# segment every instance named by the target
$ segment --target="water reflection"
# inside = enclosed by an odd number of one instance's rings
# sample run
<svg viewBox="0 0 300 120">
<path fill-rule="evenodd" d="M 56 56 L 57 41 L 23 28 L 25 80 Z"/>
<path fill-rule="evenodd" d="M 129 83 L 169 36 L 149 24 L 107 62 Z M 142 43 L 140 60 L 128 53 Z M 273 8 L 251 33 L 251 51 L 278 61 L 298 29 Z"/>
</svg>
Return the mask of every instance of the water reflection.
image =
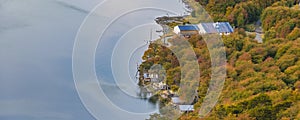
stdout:
<svg viewBox="0 0 300 120">
<path fill-rule="evenodd" d="M 136 113 L 146 113 L 157 112 L 158 108 L 156 101 L 154 100 L 149 101 L 149 100 L 143 98 L 149 98 L 153 94 L 147 92 L 139 91 L 141 90 L 137 85 L 137 80 L 130 78 L 135 78 L 136 73 L 137 69 L 136 64 L 142 62 L 141 58 L 145 49 L 146 50 L 148 45 L 145 45 L 145 40 L 150 40 L 150 33 L 151 29 L 154 31 L 152 38 L 156 39 L 160 36 L 154 32 L 163 28 L 153 25 L 150 27 L 136 30 L 132 32 L 125 37 L 122 38 L 122 36 L 133 28 L 137 26 L 149 23 L 155 24 L 154 19 L 159 16 L 167 15 L 179 15 L 185 13 L 184 5 L 180 2 L 172 0 L 167 0 L 161 1 L 157 0 L 153 0 L 153 6 L 157 6 L 164 5 L 170 10 L 175 11 L 174 13 L 165 10 L 149 8 L 136 11 L 130 13 L 123 16 L 115 21 L 108 27 L 103 35 L 101 40 L 98 46 L 96 55 L 96 68 L 98 77 L 102 87 L 107 96 L 110 100 L 114 104 L 124 110 Z M 127 68 L 129 71 L 129 76 L 124 78 L 128 73 L 125 71 L 113 76 L 111 68 L 111 60 L 113 52 L 116 46 L 120 49 L 123 45 L 125 51 L 131 50 L 126 48 L 136 49 L 131 56 L 125 56 L 126 51 L 122 54 L 118 54 L 119 58 L 113 63 L 119 63 L 118 65 L 112 64 L 115 65 L 116 69 L 120 69 Z M 119 79 L 123 79 L 123 81 L 128 81 L 128 84 L 118 86 L 119 88 L 105 86 L 105 84 L 117 85 L 114 79 L 117 77 Z M 125 92 L 129 89 L 134 89 L 131 95 Z M 119 47 L 117 42 L 123 41 L 121 45 Z M 139 96 L 139 98 L 133 97 L 134 96 Z M 135 3 L 138 4 L 143 4 L 141 3 Z M 173 4 L 171 5 L 167 5 L 168 4 Z M 129 59 L 126 57 L 130 57 Z M 135 86 L 131 85 L 134 84 Z M 134 87 L 127 87 L 132 86 Z"/>
</svg>

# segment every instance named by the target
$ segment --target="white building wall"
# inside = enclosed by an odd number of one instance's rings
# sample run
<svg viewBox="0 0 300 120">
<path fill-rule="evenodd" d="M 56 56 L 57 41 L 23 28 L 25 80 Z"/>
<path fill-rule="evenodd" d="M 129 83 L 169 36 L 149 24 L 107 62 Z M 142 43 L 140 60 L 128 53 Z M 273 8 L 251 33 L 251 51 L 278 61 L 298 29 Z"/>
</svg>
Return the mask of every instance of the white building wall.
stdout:
<svg viewBox="0 0 300 120">
<path fill-rule="evenodd" d="M 206 34 L 206 32 L 202 25 L 200 24 L 197 25 L 199 29 L 199 34 Z"/>
<path fill-rule="evenodd" d="M 175 26 L 173 32 L 177 34 L 179 34 L 181 32 L 178 26 Z"/>
</svg>

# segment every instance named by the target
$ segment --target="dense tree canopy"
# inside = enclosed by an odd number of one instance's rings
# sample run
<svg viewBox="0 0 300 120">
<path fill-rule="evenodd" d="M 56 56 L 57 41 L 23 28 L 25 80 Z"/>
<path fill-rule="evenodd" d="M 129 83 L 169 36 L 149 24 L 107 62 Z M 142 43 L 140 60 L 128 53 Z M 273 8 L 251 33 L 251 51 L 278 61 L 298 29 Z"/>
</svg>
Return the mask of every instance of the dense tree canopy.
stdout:
<svg viewBox="0 0 300 120">
<path fill-rule="evenodd" d="M 227 75 L 225 85 L 221 96 L 216 106 L 208 116 L 202 119 L 226 119 L 230 120 L 235 119 L 241 119 L 250 120 L 254 119 L 259 120 L 266 119 L 270 120 L 285 119 L 300 119 L 300 10 L 294 8 L 296 4 L 299 0 L 210 0 L 198 0 L 200 4 L 205 6 L 208 11 L 212 14 L 215 20 L 220 20 L 229 21 L 236 26 L 235 32 L 227 36 L 221 36 L 226 48 L 227 66 Z M 211 64 L 209 52 L 205 43 L 201 35 L 195 35 L 187 39 L 193 47 L 195 53 L 197 57 L 201 73 L 200 84 L 198 88 L 200 99 L 195 105 L 195 111 L 184 115 L 179 119 L 191 120 L 199 118 L 197 112 L 206 93 L 211 76 Z M 146 69 L 154 63 L 159 63 L 163 65 L 167 71 L 167 77 L 168 85 L 174 86 L 171 88 L 177 91 L 178 87 L 174 87 L 180 82 L 180 70 L 179 63 L 174 54 L 167 48 L 150 44 L 148 51 L 145 52 L 144 59 L 142 66 Z M 245 25 L 255 22 L 261 18 L 262 25 L 264 32 L 264 43 L 258 43 L 251 34 L 246 33 L 244 29 Z M 155 48 L 158 51 L 154 52 Z"/>
<path fill-rule="evenodd" d="M 261 13 L 266 7 L 270 6 L 274 3 L 279 1 L 281 0 L 198 0 L 199 3 L 204 6 L 211 16 L 213 17 L 214 21 L 228 21 L 232 24 L 237 27 L 241 27 L 245 28 L 247 24 L 252 24 L 258 21 Z M 277 3 L 278 5 L 281 4 L 287 4 L 291 5 L 295 4 L 293 0 L 293 3 L 292 0 L 288 0 L 286 1 L 281 3 Z"/>
</svg>

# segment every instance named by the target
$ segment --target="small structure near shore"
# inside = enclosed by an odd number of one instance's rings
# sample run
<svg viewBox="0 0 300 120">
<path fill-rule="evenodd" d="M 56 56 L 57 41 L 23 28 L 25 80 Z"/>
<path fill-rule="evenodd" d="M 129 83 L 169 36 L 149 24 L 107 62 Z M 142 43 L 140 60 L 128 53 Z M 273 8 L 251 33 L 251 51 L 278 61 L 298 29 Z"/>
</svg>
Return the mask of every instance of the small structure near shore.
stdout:
<svg viewBox="0 0 300 120">
<path fill-rule="evenodd" d="M 146 82 L 157 81 L 158 77 L 158 74 L 155 74 L 151 73 L 153 74 L 149 73 L 144 73 L 143 77 Z"/>
<path fill-rule="evenodd" d="M 175 26 L 173 31 L 177 34 L 185 37 L 189 37 L 190 35 L 199 34 L 213 34 L 217 33 L 221 35 L 228 35 L 234 32 L 233 28 L 232 27 L 229 23 L 230 22 L 218 22 L 214 23 L 210 22 L 212 23 L 201 23 L 196 25 L 196 24 L 187 25 L 183 25 Z"/>
<path fill-rule="evenodd" d="M 182 112 L 193 112 L 194 110 L 194 106 L 192 105 L 179 105 L 179 110 Z"/>
<path fill-rule="evenodd" d="M 228 35 L 234 32 L 234 31 L 232 27 L 229 23 L 230 22 L 218 22 L 214 23 L 202 23 L 198 24 L 199 29 L 200 29 L 199 33 L 202 34 L 210 34 L 219 33 L 221 35 Z"/>
<path fill-rule="evenodd" d="M 144 79 L 144 81 L 149 82 L 151 81 L 151 78 L 149 73 L 144 73 L 143 77 Z"/>
<path fill-rule="evenodd" d="M 173 32 L 179 35 L 186 37 L 188 37 L 195 34 L 198 34 L 199 29 L 197 25 L 178 25 L 180 26 L 176 26 L 175 25 L 174 30 Z"/>
<path fill-rule="evenodd" d="M 178 96 L 173 96 L 172 98 L 171 96 L 171 101 L 174 107 L 178 108 L 180 112 L 190 112 L 194 111 L 194 105 L 192 104 L 184 104 L 180 99 Z"/>
</svg>

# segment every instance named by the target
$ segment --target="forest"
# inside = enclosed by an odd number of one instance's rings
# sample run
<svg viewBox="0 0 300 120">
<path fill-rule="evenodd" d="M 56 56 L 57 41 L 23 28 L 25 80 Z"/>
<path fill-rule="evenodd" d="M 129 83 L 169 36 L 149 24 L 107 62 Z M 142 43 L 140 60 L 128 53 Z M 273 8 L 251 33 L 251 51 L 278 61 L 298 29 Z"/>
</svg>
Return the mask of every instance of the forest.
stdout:
<svg viewBox="0 0 300 120">
<path fill-rule="evenodd" d="M 202 35 L 194 35 L 186 39 L 192 46 L 198 62 L 200 70 L 200 83 L 198 87 L 198 95 L 200 99 L 194 104 L 195 110 L 196 111 L 184 114 L 178 119 L 183 120 L 196 120 L 200 119 L 211 120 L 221 119 L 234 120 L 278 120 L 276 119 L 289 120 L 300 119 L 300 13 L 299 0 L 195 0 L 194 2 L 204 7 L 212 17 L 214 21 L 229 21 L 232 26 L 235 26 L 235 32 L 229 35 L 222 36 L 226 52 L 226 71 L 227 75 L 221 95 L 216 105 L 208 115 L 203 118 L 199 118 L 198 111 L 207 92 L 211 75 L 211 56 Z M 170 86 L 173 91 L 180 91 L 179 86 L 181 78 L 180 67 L 179 61 L 172 51 L 166 47 L 158 44 L 150 44 L 148 49 L 144 54 L 143 58 L 144 62 L 140 66 L 141 71 L 149 69 L 153 64 L 161 64 L 166 71 L 166 83 Z M 263 32 L 263 43 L 258 43 L 255 39 L 253 32 L 258 21 L 260 22 Z M 162 115 L 151 115 L 151 119 L 167 119 Z M 175 38 L 168 40 L 171 44 L 177 41 Z"/>
</svg>

